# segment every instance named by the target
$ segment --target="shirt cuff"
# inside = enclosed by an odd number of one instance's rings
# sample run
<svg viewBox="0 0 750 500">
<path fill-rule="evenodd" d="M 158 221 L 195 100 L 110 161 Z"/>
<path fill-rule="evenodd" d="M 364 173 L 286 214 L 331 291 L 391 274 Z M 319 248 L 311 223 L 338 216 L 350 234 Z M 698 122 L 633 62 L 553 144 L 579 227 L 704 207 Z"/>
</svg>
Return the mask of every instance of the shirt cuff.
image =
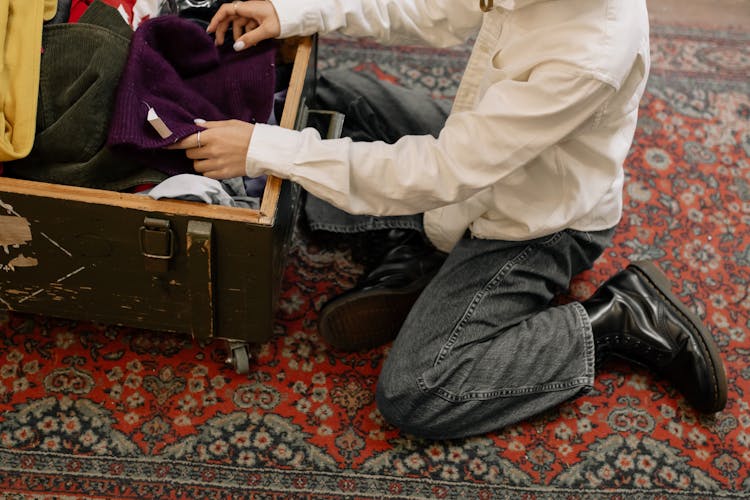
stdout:
<svg viewBox="0 0 750 500">
<path fill-rule="evenodd" d="M 279 38 L 288 38 L 294 36 L 305 36 L 314 34 L 322 29 L 319 21 L 320 17 L 316 9 L 311 8 L 318 2 L 312 2 L 309 0 L 270 0 L 274 7 L 280 23 L 280 33 Z"/>
<path fill-rule="evenodd" d="M 301 132 L 269 124 L 255 124 L 246 157 L 245 171 L 249 177 L 256 177 L 263 174 L 268 174 L 283 178 L 289 178 L 294 161 L 301 139 Z"/>
</svg>

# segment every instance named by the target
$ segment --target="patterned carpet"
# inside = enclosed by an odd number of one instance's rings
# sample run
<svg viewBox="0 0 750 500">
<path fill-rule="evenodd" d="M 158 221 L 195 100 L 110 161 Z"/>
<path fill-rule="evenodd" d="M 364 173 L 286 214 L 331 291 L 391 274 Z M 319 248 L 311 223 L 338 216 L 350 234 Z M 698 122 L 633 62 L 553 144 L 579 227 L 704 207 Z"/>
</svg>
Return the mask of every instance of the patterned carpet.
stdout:
<svg viewBox="0 0 750 500">
<path fill-rule="evenodd" d="M 356 356 L 329 350 L 315 332 L 316 311 L 331 295 L 352 285 L 362 271 L 346 247 L 323 248 L 299 230 L 286 274 L 274 340 L 260 347 L 250 376 L 239 376 L 222 364 L 222 345 L 199 345 L 185 337 L 19 314 L 0 321 L 0 489 L 7 498 L 343 498 L 574 498 L 748 498 L 750 487 L 750 181 L 750 33 L 721 33 L 682 28 L 653 28 L 653 72 L 642 108 L 637 136 L 627 163 L 626 211 L 614 245 L 590 271 L 576 278 L 568 298 L 586 298 L 597 285 L 632 259 L 654 258 L 674 282 L 677 294 L 711 326 L 727 365 L 730 388 L 728 409 L 712 418 L 696 414 L 671 387 L 648 373 L 613 363 L 598 376 L 593 393 L 524 423 L 484 436 L 454 442 L 431 442 L 412 439 L 385 424 L 374 405 L 373 390 L 387 347 Z M 423 87 L 439 99 L 451 99 L 469 50 L 385 49 L 336 37 L 321 41 L 320 67 L 356 67 L 407 86 Z"/>
</svg>

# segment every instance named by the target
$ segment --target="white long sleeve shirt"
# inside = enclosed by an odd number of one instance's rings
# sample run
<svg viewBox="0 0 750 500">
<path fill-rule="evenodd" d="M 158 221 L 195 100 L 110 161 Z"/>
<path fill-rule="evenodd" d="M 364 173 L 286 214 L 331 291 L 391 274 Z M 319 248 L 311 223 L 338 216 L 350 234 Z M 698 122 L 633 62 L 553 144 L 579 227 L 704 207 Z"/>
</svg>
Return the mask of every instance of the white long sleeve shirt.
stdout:
<svg viewBox="0 0 750 500">
<path fill-rule="evenodd" d="M 591 231 L 610 228 L 619 221 L 622 211 L 623 164 L 632 143 L 640 98 L 644 90 L 650 66 L 648 20 L 645 0 L 495 0 L 495 8 L 484 14 L 477 0 L 272 0 L 281 21 L 281 37 L 338 31 L 357 37 L 373 37 L 382 43 L 451 46 L 476 34 L 476 41 L 451 112 L 439 136 L 406 136 L 391 145 L 381 142 L 354 142 L 348 138 L 323 140 L 315 130 L 294 131 L 264 124 L 256 125 L 247 154 L 246 169 L 248 176 L 268 174 L 293 180 L 313 194 L 350 213 L 380 215 L 424 213 L 425 233 L 438 248 L 448 252 L 469 228 L 473 237 L 519 241 L 543 236 L 568 228 Z"/>
</svg>

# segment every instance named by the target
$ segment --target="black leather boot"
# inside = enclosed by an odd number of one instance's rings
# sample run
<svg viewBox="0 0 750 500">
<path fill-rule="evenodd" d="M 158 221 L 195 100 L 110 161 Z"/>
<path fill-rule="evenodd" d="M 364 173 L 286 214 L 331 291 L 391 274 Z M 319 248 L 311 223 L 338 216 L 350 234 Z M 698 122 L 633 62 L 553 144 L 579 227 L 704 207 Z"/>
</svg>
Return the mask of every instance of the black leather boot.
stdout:
<svg viewBox="0 0 750 500">
<path fill-rule="evenodd" d="M 357 287 L 333 299 L 324 305 L 320 313 L 318 325 L 320 334 L 329 344 L 343 351 L 358 351 L 370 349 L 383 344 L 395 338 L 415 301 L 445 260 L 446 255 L 425 242 L 421 234 L 411 231 L 389 231 L 385 245 L 391 247 L 378 266 L 366 275 Z"/>
<path fill-rule="evenodd" d="M 594 336 L 598 363 L 612 356 L 618 357 L 648 367 L 669 380 L 697 410 L 708 413 L 720 411 L 725 407 L 727 399 L 727 385 L 725 371 L 717 346 L 710 333 L 696 316 L 689 311 L 671 291 L 671 286 L 657 266 L 650 262 L 635 262 L 611 278 L 591 298 L 582 303 L 589 315 Z"/>
</svg>

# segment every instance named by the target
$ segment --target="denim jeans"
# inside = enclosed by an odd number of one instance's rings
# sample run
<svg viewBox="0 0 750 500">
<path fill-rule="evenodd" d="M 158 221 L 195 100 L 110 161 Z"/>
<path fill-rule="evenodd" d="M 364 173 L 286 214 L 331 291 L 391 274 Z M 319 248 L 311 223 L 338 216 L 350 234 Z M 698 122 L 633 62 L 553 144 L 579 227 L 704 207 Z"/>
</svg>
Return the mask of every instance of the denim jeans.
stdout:
<svg viewBox="0 0 750 500">
<path fill-rule="evenodd" d="M 342 135 L 357 141 L 381 141 L 392 143 L 406 135 L 438 135 L 448 115 L 451 102 L 447 100 L 434 100 L 427 92 L 405 88 L 380 80 L 373 75 L 344 69 L 323 70 L 316 86 L 315 108 L 337 111 L 345 115 Z M 348 214 L 309 194 L 304 209 L 310 229 L 344 233 L 352 233 L 383 229 L 412 229 L 423 231 L 422 214 L 405 216 L 381 217 Z"/>
<path fill-rule="evenodd" d="M 435 439 L 455 438 L 488 432 L 528 418 L 589 390 L 594 381 L 594 342 L 588 315 L 581 304 L 553 305 L 554 296 L 567 288 L 572 277 L 588 268 L 610 243 L 614 230 L 589 233 L 567 230 L 536 240 L 514 242 L 463 238 L 449 255 L 441 269 L 416 302 L 397 337 L 384 364 L 377 387 L 377 405 L 386 420 L 408 433 Z"/>
<path fill-rule="evenodd" d="M 589 390 L 594 381 L 594 341 L 588 316 L 582 304 L 554 305 L 553 299 L 568 287 L 573 276 L 589 268 L 611 241 L 615 229 L 593 232 L 566 230 L 538 239 L 518 242 L 477 239 L 467 235 L 455 246 L 440 270 L 418 298 L 390 350 L 379 379 L 376 396 L 378 407 L 387 421 L 410 434 L 437 439 L 450 439 L 485 433 L 531 417 Z M 390 228 L 423 230 L 421 215 L 397 217 L 380 217 L 348 214 L 310 195 L 304 208 L 310 228 L 346 234 Z M 384 94 L 357 77 L 345 77 L 349 93 L 323 92 L 326 108 L 348 113 L 349 127 L 357 128 L 359 122 L 370 131 L 386 129 L 385 118 L 374 116 L 371 105 L 352 109 L 358 87 L 377 103 Z M 415 93 L 393 109 L 424 108 L 430 97 Z M 400 133 L 433 133 L 434 121 L 420 128 L 416 109 L 408 122 L 412 132 L 400 129 Z M 392 94 L 388 84 L 383 84 L 392 99 L 409 93 Z M 359 139 L 378 139 L 369 132 Z"/>
<path fill-rule="evenodd" d="M 351 234 L 388 229 L 411 229 L 424 233 L 422 214 L 402 216 L 393 216 L 383 217 L 364 215 L 355 215 L 347 213 L 312 195 L 307 192 L 304 207 L 307 223 L 311 230 L 329 231 L 334 233 Z"/>
</svg>

